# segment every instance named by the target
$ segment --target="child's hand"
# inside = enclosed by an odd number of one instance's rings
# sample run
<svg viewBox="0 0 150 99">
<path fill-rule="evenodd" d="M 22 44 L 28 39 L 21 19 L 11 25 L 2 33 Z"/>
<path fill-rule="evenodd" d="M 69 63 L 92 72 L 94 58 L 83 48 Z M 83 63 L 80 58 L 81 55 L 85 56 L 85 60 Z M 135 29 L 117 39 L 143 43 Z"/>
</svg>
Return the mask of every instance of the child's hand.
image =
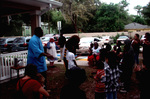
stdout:
<svg viewBox="0 0 150 99">
<path fill-rule="evenodd" d="M 47 58 L 51 59 L 55 59 L 54 58 L 52 55 L 48 54 L 47 57 Z"/>
</svg>

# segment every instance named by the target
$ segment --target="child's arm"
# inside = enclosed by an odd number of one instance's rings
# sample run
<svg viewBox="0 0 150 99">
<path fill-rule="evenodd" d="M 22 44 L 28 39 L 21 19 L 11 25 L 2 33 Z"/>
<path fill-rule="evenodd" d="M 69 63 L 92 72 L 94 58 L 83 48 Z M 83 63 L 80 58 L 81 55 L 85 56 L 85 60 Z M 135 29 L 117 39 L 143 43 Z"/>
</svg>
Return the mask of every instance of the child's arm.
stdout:
<svg viewBox="0 0 150 99">
<path fill-rule="evenodd" d="M 78 67 L 78 66 L 75 60 L 73 60 L 74 64 Z"/>
<path fill-rule="evenodd" d="M 97 74 L 94 76 L 94 78 L 97 82 L 98 81 L 100 80 Z"/>
<path fill-rule="evenodd" d="M 39 90 L 40 93 L 47 97 L 49 97 L 49 93 L 41 86 Z"/>
</svg>

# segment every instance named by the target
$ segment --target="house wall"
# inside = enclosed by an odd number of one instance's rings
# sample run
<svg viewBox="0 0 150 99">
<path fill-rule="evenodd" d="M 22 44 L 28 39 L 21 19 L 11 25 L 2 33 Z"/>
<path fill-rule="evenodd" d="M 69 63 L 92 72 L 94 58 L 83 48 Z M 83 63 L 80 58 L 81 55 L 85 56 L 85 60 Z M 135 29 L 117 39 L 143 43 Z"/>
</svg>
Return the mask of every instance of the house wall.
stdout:
<svg viewBox="0 0 150 99">
<path fill-rule="evenodd" d="M 127 30 L 123 30 L 127 32 L 133 31 L 131 32 L 143 32 L 150 31 L 150 29 L 129 29 Z"/>
</svg>

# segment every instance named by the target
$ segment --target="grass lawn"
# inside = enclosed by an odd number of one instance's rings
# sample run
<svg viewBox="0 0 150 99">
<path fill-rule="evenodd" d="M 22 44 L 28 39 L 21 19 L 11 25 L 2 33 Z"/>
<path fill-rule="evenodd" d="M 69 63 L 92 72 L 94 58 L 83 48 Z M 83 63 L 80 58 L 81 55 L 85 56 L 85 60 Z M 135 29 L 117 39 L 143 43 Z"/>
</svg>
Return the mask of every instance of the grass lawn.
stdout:
<svg viewBox="0 0 150 99">
<path fill-rule="evenodd" d="M 65 69 L 63 65 L 54 65 L 57 66 L 53 68 L 49 66 L 48 67 L 47 75 L 48 79 L 47 77 L 48 81 L 47 83 L 48 89 L 50 89 L 51 90 L 49 99 L 59 99 L 61 89 L 67 81 L 64 74 L 65 74 Z M 95 83 L 94 79 L 91 76 L 91 72 L 95 71 L 97 70 L 90 67 L 84 67 L 82 66 L 81 68 L 85 69 L 87 77 L 87 79 L 80 87 L 81 89 L 85 91 L 87 98 L 88 99 L 94 99 L 94 95 Z M 0 96 L 1 99 L 11 99 L 11 97 L 13 94 L 16 86 L 17 80 L 13 80 L 2 84 L 0 84 L 1 91 L 0 92 L 1 95 Z M 139 99 L 139 95 L 140 91 L 138 89 L 137 81 L 135 79 L 135 74 L 133 74 L 131 86 L 131 89 L 129 93 L 127 94 L 118 92 L 118 99 L 130 99 L 128 98 L 135 99 Z"/>
</svg>

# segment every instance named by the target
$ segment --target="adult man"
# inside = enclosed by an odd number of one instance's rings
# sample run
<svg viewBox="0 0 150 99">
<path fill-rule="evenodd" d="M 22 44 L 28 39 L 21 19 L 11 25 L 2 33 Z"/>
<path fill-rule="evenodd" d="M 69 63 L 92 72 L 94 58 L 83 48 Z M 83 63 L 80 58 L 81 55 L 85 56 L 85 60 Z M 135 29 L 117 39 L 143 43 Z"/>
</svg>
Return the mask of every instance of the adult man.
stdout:
<svg viewBox="0 0 150 99">
<path fill-rule="evenodd" d="M 66 39 L 61 32 L 58 43 L 59 46 L 60 44 L 60 60 L 57 61 L 60 62 L 61 62 L 62 58 L 62 54 L 64 45 L 66 43 Z"/>
<path fill-rule="evenodd" d="M 136 64 L 139 65 L 139 53 L 140 43 L 139 34 L 135 34 L 134 39 L 132 41 L 132 45 L 134 52 L 134 56 Z"/>
<path fill-rule="evenodd" d="M 49 58 L 53 58 L 50 54 L 44 53 L 44 49 L 41 41 L 40 38 L 41 37 L 43 36 L 43 29 L 42 31 L 41 27 L 36 27 L 34 31 L 34 34 L 32 38 L 30 39 L 28 49 L 27 64 L 33 64 L 37 66 L 37 70 L 39 74 L 40 73 L 44 76 L 45 80 L 45 84 L 46 86 L 47 78 L 47 73 L 46 75 L 47 67 L 45 57 L 46 56 Z"/>
</svg>

